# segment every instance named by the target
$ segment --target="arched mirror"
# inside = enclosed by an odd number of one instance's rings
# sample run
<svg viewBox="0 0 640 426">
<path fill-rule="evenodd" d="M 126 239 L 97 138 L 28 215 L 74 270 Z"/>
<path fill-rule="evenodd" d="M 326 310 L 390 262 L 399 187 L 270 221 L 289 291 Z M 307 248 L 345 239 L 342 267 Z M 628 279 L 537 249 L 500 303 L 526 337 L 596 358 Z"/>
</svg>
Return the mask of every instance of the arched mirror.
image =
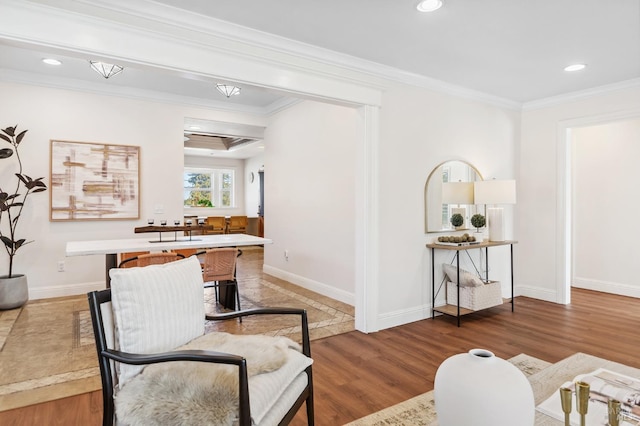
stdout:
<svg viewBox="0 0 640 426">
<path fill-rule="evenodd" d="M 438 164 L 430 174 L 426 182 L 424 195 L 425 205 L 425 233 L 438 232 L 450 230 L 471 229 L 470 220 L 471 216 L 480 210 L 477 206 L 473 204 L 473 181 L 484 179 L 476 168 L 468 162 L 460 160 L 453 160 Z M 464 221 L 460 227 L 454 228 L 450 221 L 451 217 L 455 213 L 462 214 Z"/>
</svg>

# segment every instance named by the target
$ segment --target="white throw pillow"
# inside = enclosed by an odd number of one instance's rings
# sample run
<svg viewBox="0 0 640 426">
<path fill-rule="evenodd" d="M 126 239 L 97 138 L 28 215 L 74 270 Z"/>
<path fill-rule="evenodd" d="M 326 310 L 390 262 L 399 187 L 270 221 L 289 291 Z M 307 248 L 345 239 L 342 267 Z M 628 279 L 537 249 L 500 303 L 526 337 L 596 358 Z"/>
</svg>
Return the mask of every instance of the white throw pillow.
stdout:
<svg viewBox="0 0 640 426">
<path fill-rule="evenodd" d="M 116 348 L 123 352 L 147 354 L 170 351 L 204 334 L 204 321 L 205 315 L 203 282 L 200 264 L 197 257 L 193 256 L 186 259 L 159 265 L 132 268 L 114 269 L 110 270 L 113 312 L 116 331 Z M 144 366 L 119 364 L 119 385 L 121 386 L 142 370 Z"/>
<path fill-rule="evenodd" d="M 460 286 L 466 286 L 475 287 L 484 285 L 484 282 L 477 276 L 463 269 L 460 269 Z M 450 282 L 457 283 L 457 270 L 456 266 L 449 264 L 443 264 L 443 270 L 447 277 Z"/>
</svg>

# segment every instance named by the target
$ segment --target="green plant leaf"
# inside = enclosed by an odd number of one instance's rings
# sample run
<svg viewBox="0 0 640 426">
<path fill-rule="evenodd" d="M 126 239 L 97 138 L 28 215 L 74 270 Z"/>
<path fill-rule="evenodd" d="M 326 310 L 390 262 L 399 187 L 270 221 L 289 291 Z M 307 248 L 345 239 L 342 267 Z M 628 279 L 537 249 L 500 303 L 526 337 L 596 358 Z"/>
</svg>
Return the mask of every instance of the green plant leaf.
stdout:
<svg viewBox="0 0 640 426">
<path fill-rule="evenodd" d="M 7 237 L 5 236 L 0 236 L 0 238 L 5 245 L 7 247 L 12 250 L 13 250 L 13 241 Z"/>
<path fill-rule="evenodd" d="M 46 186 L 45 188 L 36 188 L 36 189 L 31 192 L 33 193 L 42 192 L 47 190 Z"/>
<path fill-rule="evenodd" d="M 26 180 L 24 176 L 18 173 L 14 174 L 26 185 L 27 185 L 28 181 Z"/>
<path fill-rule="evenodd" d="M 0 138 L 10 143 L 12 143 L 10 138 L 3 134 L 0 134 Z"/>
<path fill-rule="evenodd" d="M 15 128 L 18 126 L 13 126 L 15 127 L 8 127 L 2 130 L 6 133 L 6 134 L 12 137 L 15 136 Z"/>
<path fill-rule="evenodd" d="M 21 141 L 25 135 L 28 130 L 24 130 L 16 136 L 16 145 L 18 145 Z"/>
<path fill-rule="evenodd" d="M 15 249 L 13 250 L 16 250 L 22 246 L 24 244 L 25 244 L 26 239 L 20 239 L 15 242 Z"/>
</svg>

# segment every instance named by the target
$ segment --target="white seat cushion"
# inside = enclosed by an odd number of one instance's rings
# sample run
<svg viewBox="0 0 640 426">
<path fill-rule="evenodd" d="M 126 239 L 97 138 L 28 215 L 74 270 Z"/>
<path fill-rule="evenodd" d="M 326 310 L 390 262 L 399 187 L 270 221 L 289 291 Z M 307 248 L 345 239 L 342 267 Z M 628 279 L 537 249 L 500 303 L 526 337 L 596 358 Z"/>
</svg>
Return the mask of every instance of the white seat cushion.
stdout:
<svg viewBox="0 0 640 426">
<path fill-rule="evenodd" d="M 202 424 L 231 425 L 236 417 L 238 408 L 238 369 L 234 366 L 195 362 L 173 362 L 151 365 L 121 388 L 115 399 L 118 421 L 126 424 L 157 425 L 168 424 Z M 177 349 L 203 349 L 240 355 L 246 358 L 249 372 L 249 385 L 251 416 L 254 424 L 278 424 L 300 394 L 306 383 L 305 370 L 313 361 L 299 352 L 299 345 L 287 338 L 258 335 L 233 335 L 226 333 L 209 333 Z"/>
<path fill-rule="evenodd" d="M 199 262 L 195 256 L 185 259 L 160 265 L 110 270 L 113 312 L 116 335 L 116 349 L 126 352 L 144 354 L 170 351 L 204 334 L 204 323 L 205 313 L 202 275 Z M 123 385 L 142 370 L 143 366 L 120 364 L 118 368 L 119 386 Z"/>
</svg>

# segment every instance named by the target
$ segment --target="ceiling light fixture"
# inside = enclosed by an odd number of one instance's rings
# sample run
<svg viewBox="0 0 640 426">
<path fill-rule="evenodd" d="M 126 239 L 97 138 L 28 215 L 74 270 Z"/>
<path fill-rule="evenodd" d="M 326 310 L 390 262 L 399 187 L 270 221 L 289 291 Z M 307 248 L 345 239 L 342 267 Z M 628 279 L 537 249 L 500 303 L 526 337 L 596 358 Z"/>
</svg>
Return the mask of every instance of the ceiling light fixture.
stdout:
<svg viewBox="0 0 640 426">
<path fill-rule="evenodd" d="M 442 6 L 442 0 L 423 0 L 419 2 L 417 6 L 417 10 L 421 12 L 432 12 L 438 9 Z"/>
<path fill-rule="evenodd" d="M 106 79 L 107 79 L 123 71 L 124 68 L 121 66 L 98 61 L 89 61 L 92 69 L 101 75 Z"/>
<path fill-rule="evenodd" d="M 232 96 L 240 94 L 241 88 L 236 86 L 223 84 L 216 84 L 216 87 L 219 92 L 223 94 L 228 98 Z"/>
<path fill-rule="evenodd" d="M 44 58 L 43 57 L 42 62 L 48 65 L 53 65 L 57 66 L 62 64 L 62 62 L 56 59 L 52 58 Z"/>
<path fill-rule="evenodd" d="M 584 69 L 586 66 L 586 64 L 573 64 L 564 68 L 564 71 L 571 72 L 579 71 Z"/>
</svg>

